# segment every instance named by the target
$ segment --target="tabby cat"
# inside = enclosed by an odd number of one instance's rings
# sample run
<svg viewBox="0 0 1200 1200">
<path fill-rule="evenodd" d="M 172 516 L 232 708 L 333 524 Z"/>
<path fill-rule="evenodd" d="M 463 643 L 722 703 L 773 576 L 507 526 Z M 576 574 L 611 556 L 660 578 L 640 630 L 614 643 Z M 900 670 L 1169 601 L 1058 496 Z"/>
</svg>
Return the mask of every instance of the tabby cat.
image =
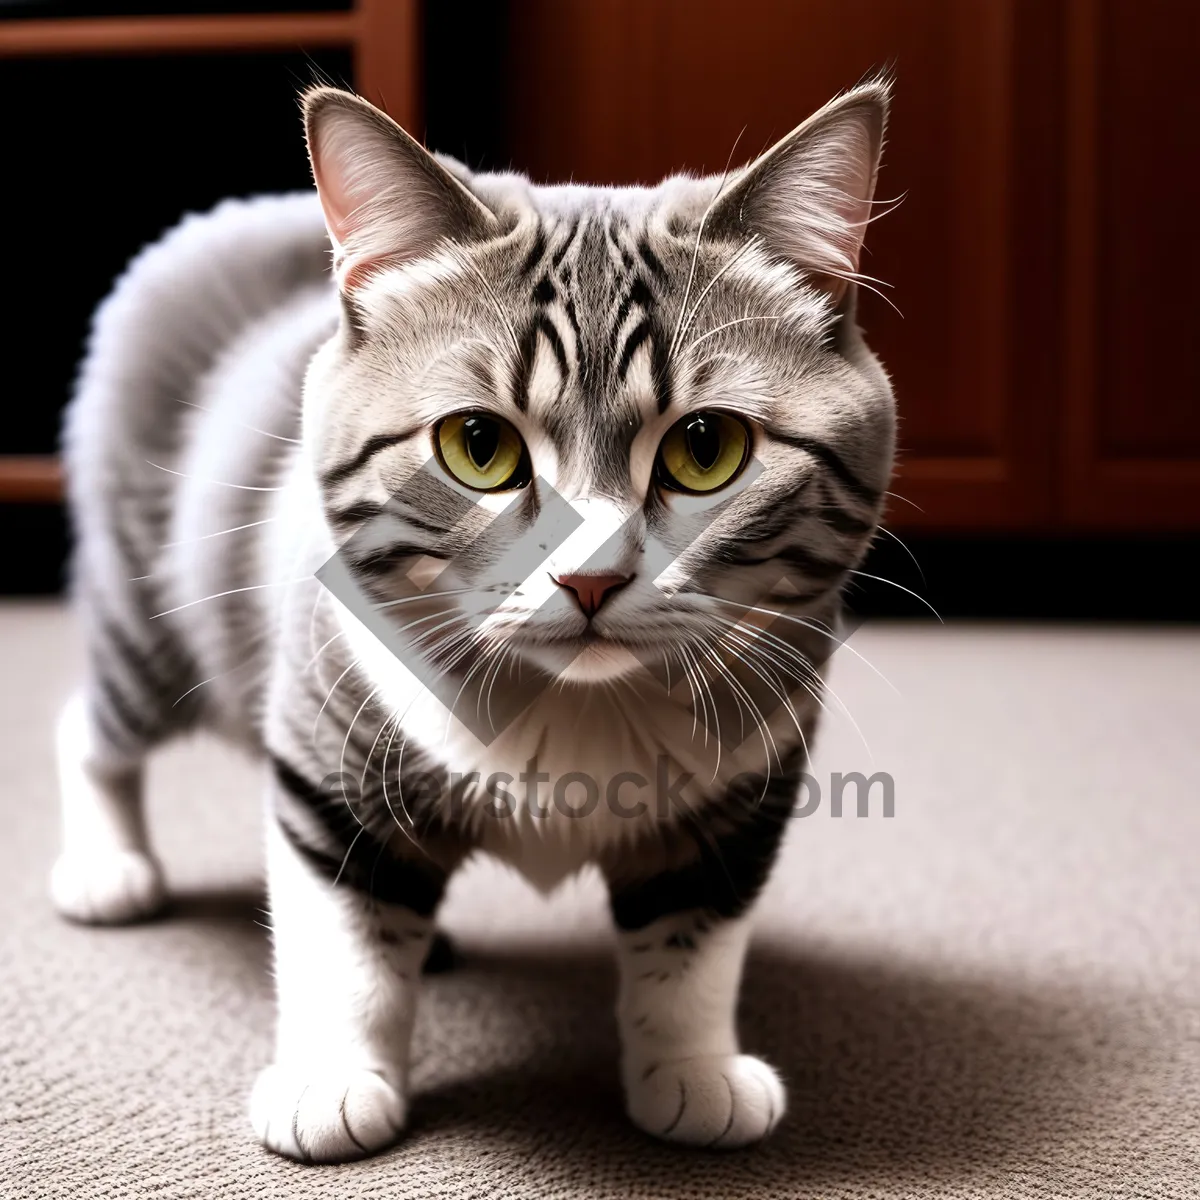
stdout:
<svg viewBox="0 0 1200 1200">
<path fill-rule="evenodd" d="M 86 677 L 57 728 L 65 841 L 50 882 L 56 907 L 78 922 L 118 923 L 152 915 L 166 891 L 142 818 L 143 765 L 151 748 L 187 728 L 208 727 L 249 748 L 266 764 L 266 851 L 278 1003 L 276 1059 L 260 1073 L 249 1104 L 252 1127 L 269 1148 L 302 1161 L 350 1160 L 391 1144 L 407 1121 L 409 1045 L 419 984 L 447 877 L 477 850 L 507 860 L 545 892 L 584 867 L 604 875 L 617 931 L 621 1071 L 628 1114 L 644 1131 L 676 1142 L 728 1148 L 761 1140 L 784 1116 L 786 1091 L 770 1065 L 741 1051 L 734 1018 L 750 910 L 777 854 L 821 703 L 822 671 L 835 645 L 840 591 L 872 540 L 892 465 L 894 410 L 889 382 L 855 325 L 855 294 L 889 103 L 884 81 L 844 93 L 747 167 L 707 178 L 673 177 L 655 187 L 535 186 L 517 174 L 478 174 L 428 152 L 368 102 L 329 87 L 310 90 L 302 101 L 316 193 L 233 201 L 183 223 L 137 258 L 98 313 L 64 437 L 77 550 L 73 583 L 87 642 Z"/>
</svg>

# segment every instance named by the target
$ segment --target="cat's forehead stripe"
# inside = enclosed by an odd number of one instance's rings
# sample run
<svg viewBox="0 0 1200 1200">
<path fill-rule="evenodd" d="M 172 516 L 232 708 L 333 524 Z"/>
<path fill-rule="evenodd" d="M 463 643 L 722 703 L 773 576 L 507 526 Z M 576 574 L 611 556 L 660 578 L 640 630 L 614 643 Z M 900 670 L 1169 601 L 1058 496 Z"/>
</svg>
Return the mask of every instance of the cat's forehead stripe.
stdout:
<svg viewBox="0 0 1200 1200">
<path fill-rule="evenodd" d="M 513 385 L 517 405 L 543 422 L 556 441 L 580 425 L 580 415 L 557 411 L 569 386 L 577 387 L 584 397 L 583 423 L 596 434 L 612 423 L 614 398 L 629 390 L 644 398 L 653 395 L 661 412 L 670 402 L 665 336 L 658 315 L 655 288 L 667 274 L 644 234 L 636 237 L 619 215 L 610 210 L 576 214 L 563 221 L 540 217 L 520 269 L 531 310 L 523 342 L 524 354 Z M 621 403 L 621 419 L 636 430 L 644 417 L 637 404 Z M 551 385 L 556 370 L 559 386 Z M 643 361 L 648 369 L 634 370 Z"/>
</svg>

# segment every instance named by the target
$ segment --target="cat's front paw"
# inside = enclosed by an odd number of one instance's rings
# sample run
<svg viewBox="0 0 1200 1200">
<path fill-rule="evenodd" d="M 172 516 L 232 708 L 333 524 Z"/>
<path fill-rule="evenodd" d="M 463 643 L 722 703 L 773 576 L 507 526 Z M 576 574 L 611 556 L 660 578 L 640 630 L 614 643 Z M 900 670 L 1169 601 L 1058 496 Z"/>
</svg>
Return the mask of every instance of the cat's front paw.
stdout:
<svg viewBox="0 0 1200 1200">
<path fill-rule="evenodd" d="M 691 1145 L 723 1149 L 739 1148 L 761 1140 L 774 1129 L 786 1109 L 786 1092 L 775 1071 L 761 1059 L 748 1055 L 698 1057 L 677 1061 L 653 1063 L 629 1073 L 626 1082 L 626 1105 L 631 1119 L 641 1128 L 659 1138 Z"/>
<path fill-rule="evenodd" d="M 407 1109 L 402 1095 L 374 1070 L 349 1068 L 344 1071 L 317 1071 L 273 1065 L 262 1071 L 251 1094 L 250 1121 L 263 1144 L 277 1153 L 307 1163 L 337 1163 L 366 1157 L 393 1143 L 403 1128 Z"/>
<path fill-rule="evenodd" d="M 146 854 L 135 850 L 109 850 L 92 853 L 71 852 L 60 855 L 52 870 L 50 880 L 51 899 L 59 913 L 72 920 L 87 924 L 122 924 L 145 919 L 155 914 L 163 905 L 165 894 L 162 872 L 157 863 Z"/>
</svg>

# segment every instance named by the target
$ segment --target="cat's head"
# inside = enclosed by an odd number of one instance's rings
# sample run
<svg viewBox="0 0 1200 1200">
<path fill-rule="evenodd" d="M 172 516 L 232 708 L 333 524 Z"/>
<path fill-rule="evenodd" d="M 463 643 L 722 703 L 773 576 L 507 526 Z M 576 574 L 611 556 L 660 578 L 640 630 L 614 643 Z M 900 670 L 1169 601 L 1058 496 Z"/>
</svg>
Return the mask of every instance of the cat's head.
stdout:
<svg viewBox="0 0 1200 1200">
<path fill-rule="evenodd" d="M 826 612 L 873 536 L 892 465 L 894 416 L 889 382 L 855 328 L 853 300 L 886 121 L 888 87 L 876 81 L 839 97 L 749 166 L 715 178 L 672 177 L 656 188 L 538 187 L 517 175 L 479 175 L 427 153 L 387 117 L 352 94 L 317 88 L 304 101 L 309 149 L 333 249 L 344 314 L 340 334 L 318 357 L 306 386 L 306 431 L 331 532 L 361 593 L 420 652 L 448 664 L 530 664 L 577 685 L 617 678 L 649 658 L 692 660 L 737 643 L 739 625 L 754 611 Z"/>
</svg>

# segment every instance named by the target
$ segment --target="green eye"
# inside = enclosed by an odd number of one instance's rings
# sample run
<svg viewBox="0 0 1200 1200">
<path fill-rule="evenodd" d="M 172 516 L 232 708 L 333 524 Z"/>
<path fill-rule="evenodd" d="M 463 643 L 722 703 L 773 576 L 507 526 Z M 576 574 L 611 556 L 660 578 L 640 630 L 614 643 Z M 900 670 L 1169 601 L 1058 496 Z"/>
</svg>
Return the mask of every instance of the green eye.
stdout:
<svg viewBox="0 0 1200 1200">
<path fill-rule="evenodd" d="M 528 458 L 523 441 L 513 427 L 501 418 L 480 412 L 448 417 L 440 422 L 435 431 L 437 447 L 442 464 L 451 475 L 466 486 L 479 491 L 491 491 L 520 487 L 529 482 Z"/>
<path fill-rule="evenodd" d="M 658 470 L 660 481 L 666 486 L 691 493 L 705 493 L 715 491 L 730 482 L 741 470 L 748 456 L 750 438 L 747 426 L 738 419 L 721 412 L 709 411 L 692 414 L 678 421 L 664 437 L 659 449 Z"/>
</svg>

